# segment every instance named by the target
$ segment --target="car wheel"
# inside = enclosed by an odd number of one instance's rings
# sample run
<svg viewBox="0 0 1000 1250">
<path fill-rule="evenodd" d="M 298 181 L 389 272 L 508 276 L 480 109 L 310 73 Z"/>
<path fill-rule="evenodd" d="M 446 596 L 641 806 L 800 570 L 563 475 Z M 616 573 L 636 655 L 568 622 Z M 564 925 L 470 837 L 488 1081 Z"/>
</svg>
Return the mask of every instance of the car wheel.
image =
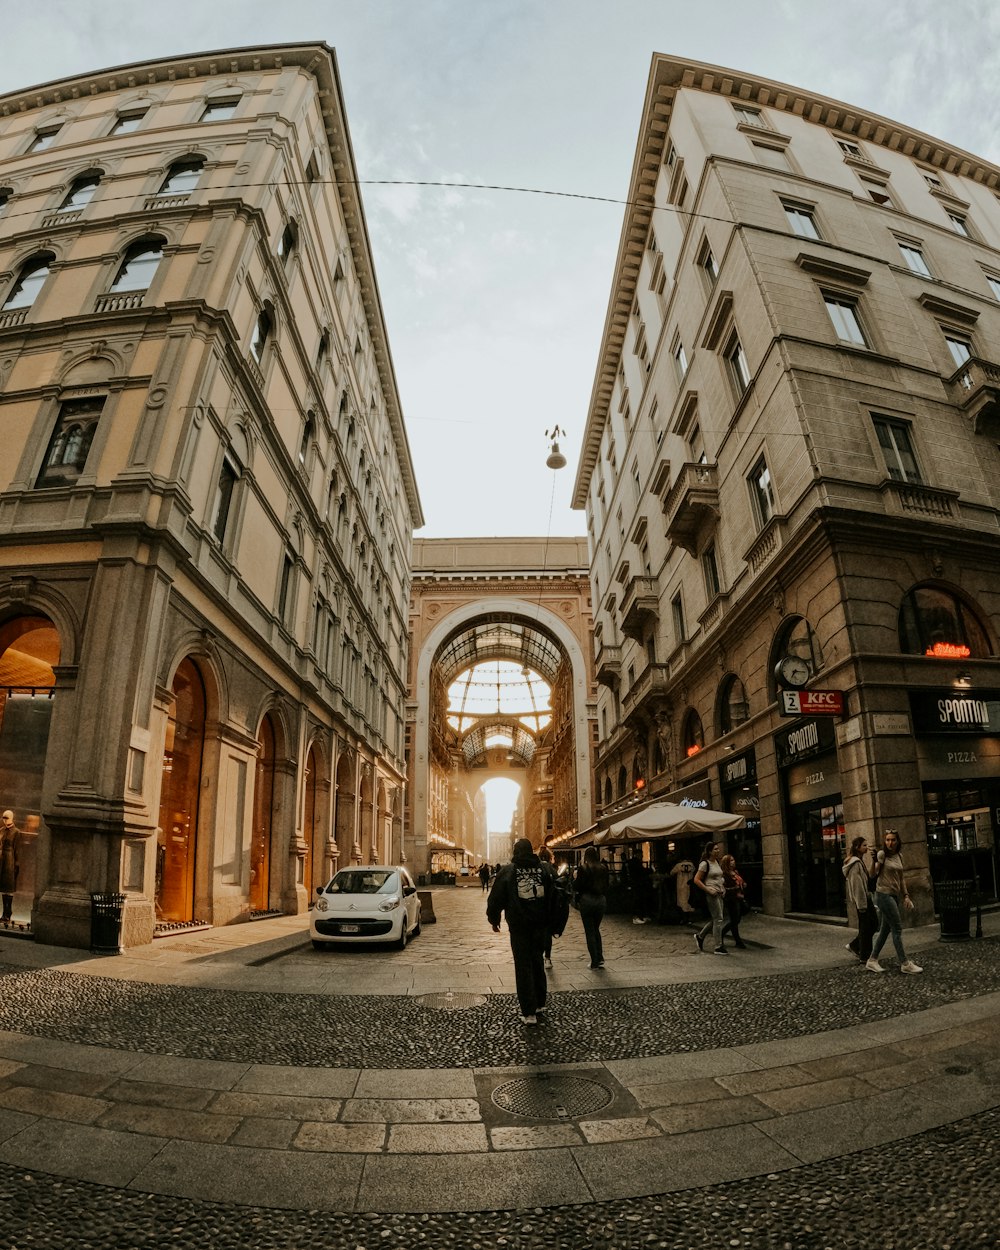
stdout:
<svg viewBox="0 0 1000 1250">
<path fill-rule="evenodd" d="M 312 943 L 313 948 L 318 951 L 324 951 L 329 949 L 329 944 L 325 942 L 314 939 L 313 938 Z"/>
<path fill-rule="evenodd" d="M 416 923 L 410 936 L 413 938 L 419 936 L 421 932 L 421 924 L 419 918 Z"/>
<path fill-rule="evenodd" d="M 401 931 L 400 935 L 395 944 L 396 949 L 402 951 L 406 948 L 408 936 L 405 912 L 402 919 Z"/>
</svg>

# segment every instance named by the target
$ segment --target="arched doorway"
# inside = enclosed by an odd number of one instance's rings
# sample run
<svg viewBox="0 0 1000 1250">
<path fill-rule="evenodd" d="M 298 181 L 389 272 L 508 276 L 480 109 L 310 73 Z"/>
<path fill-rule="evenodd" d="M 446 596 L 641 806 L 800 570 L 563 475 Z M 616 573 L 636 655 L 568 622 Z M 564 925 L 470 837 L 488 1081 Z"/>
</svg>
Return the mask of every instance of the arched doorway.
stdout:
<svg viewBox="0 0 1000 1250">
<path fill-rule="evenodd" d="M 43 782 L 55 690 L 54 666 L 59 664 L 61 649 L 58 632 L 48 617 L 24 614 L 0 625 L 0 810 L 11 809 L 16 827 L 22 832 L 18 843 L 16 888 L 13 899 L 12 923 L 23 928 L 29 925 L 35 888 L 36 841 L 40 826 Z"/>
<path fill-rule="evenodd" d="M 306 846 L 303 868 L 303 883 L 308 897 L 312 898 L 315 885 L 319 883 L 315 879 L 317 862 L 321 873 L 322 869 L 322 854 L 317 852 L 317 840 L 319 835 L 317 825 L 318 808 L 317 795 L 318 778 L 317 773 L 318 761 L 315 746 L 309 748 L 306 760 L 304 783 L 303 836 Z"/>
<path fill-rule="evenodd" d="M 267 911 L 269 902 L 270 859 L 275 780 L 276 738 L 271 714 L 264 715 L 258 736 L 258 753 L 254 797 L 254 809 L 251 848 L 249 904 L 251 911 Z"/>
<path fill-rule="evenodd" d="M 354 862 L 355 830 L 355 809 L 356 803 L 354 757 L 353 752 L 349 750 L 342 754 L 338 763 L 336 775 L 336 824 L 337 866 L 345 866 Z"/>
<path fill-rule="evenodd" d="M 199 800 L 204 742 L 206 701 L 203 680 L 193 661 L 188 657 L 179 664 L 172 686 L 172 698 L 168 714 L 164 751 L 156 861 L 155 912 L 157 921 L 185 922 L 193 919 L 193 907 Z"/>
</svg>

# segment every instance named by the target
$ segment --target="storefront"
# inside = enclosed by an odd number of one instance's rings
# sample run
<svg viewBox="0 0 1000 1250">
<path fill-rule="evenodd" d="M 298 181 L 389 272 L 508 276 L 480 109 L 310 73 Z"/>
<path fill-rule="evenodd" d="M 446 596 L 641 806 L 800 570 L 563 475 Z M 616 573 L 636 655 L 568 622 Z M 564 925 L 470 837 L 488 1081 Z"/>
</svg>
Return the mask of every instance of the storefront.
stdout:
<svg viewBox="0 0 1000 1250">
<path fill-rule="evenodd" d="M 846 908 L 842 867 L 845 856 L 846 835 L 833 719 L 826 716 L 796 721 L 775 736 L 776 761 L 782 781 L 787 841 L 792 912 L 846 916 Z"/>
<path fill-rule="evenodd" d="M 722 810 L 744 816 L 744 828 L 728 832 L 725 836 L 728 852 L 735 857 L 739 871 L 747 883 L 746 900 L 753 907 L 762 907 L 763 860 L 755 752 L 751 749 L 726 760 L 719 769 L 719 781 L 723 798 Z"/>
<path fill-rule="evenodd" d="M 929 866 L 933 882 L 960 879 L 973 880 L 987 899 L 1000 898 L 997 847 L 1000 824 L 1000 691 L 943 689 L 910 692 L 910 705 L 924 805 Z"/>
</svg>

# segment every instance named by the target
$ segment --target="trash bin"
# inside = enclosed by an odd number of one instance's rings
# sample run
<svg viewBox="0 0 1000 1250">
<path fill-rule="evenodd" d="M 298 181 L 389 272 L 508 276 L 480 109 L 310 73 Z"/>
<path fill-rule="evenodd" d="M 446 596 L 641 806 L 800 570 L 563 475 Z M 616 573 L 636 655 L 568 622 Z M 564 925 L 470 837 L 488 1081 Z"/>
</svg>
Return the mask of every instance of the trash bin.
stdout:
<svg viewBox="0 0 1000 1250">
<path fill-rule="evenodd" d="M 962 940 L 970 938 L 970 912 L 973 884 L 970 880 L 939 881 L 935 886 L 935 897 L 940 925 L 940 940 Z"/>
<path fill-rule="evenodd" d="M 125 901 L 125 895 L 121 893 L 91 893 L 91 951 L 97 954 L 123 954 L 121 942 L 122 918 Z"/>
</svg>

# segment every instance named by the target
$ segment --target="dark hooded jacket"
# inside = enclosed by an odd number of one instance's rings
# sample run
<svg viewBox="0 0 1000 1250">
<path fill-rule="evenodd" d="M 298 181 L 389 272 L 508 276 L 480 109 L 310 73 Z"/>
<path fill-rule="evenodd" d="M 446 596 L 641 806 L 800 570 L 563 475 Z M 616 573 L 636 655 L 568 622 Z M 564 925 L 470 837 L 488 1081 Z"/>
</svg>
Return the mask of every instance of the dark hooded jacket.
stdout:
<svg viewBox="0 0 1000 1250">
<path fill-rule="evenodd" d="M 487 905 L 487 919 L 491 925 L 499 925 L 502 915 L 506 916 L 508 927 L 515 930 L 535 929 L 542 930 L 547 929 L 553 906 L 553 891 L 556 887 L 555 873 L 549 864 L 542 863 L 527 839 L 519 839 L 514 845 L 511 862 L 499 870 L 489 894 Z"/>
</svg>

